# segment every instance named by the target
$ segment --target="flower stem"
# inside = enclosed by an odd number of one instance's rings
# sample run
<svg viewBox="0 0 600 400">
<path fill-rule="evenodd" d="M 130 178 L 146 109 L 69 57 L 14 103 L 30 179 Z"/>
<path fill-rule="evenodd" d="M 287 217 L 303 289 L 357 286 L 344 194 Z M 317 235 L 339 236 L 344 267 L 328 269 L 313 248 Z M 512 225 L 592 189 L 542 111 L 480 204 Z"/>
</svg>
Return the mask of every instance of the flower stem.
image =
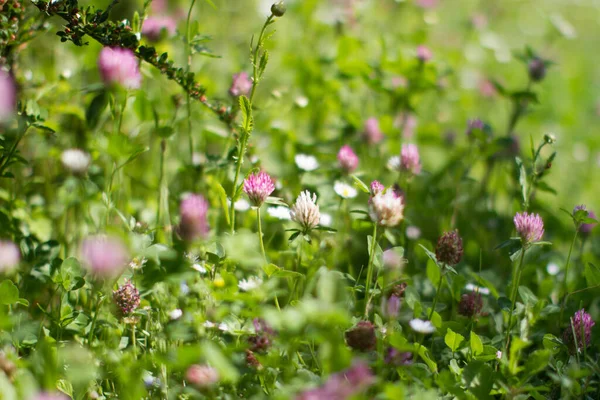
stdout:
<svg viewBox="0 0 600 400">
<path fill-rule="evenodd" d="M 428 317 L 428 319 L 430 322 L 432 318 L 435 311 L 435 307 L 436 307 L 441 290 L 443 282 L 443 275 L 440 275 L 440 277 L 437 289 L 436 294 L 434 298 L 431 310 Z"/>
<path fill-rule="evenodd" d="M 187 75 L 189 76 L 192 64 L 191 45 L 191 26 L 190 24 L 191 16 L 196 0 L 192 0 L 190 7 L 188 11 L 186 23 L 186 47 L 187 69 Z M 193 139 L 192 134 L 191 111 L 191 99 L 189 89 L 188 87 L 186 90 L 187 124 L 188 126 L 188 140 L 190 163 L 191 165 L 193 162 Z"/>
<path fill-rule="evenodd" d="M 373 272 L 374 266 L 373 261 L 376 248 L 377 240 L 377 230 L 378 226 L 375 222 L 374 227 L 373 234 L 369 256 L 369 260 L 367 269 L 367 273 L 365 291 L 365 318 L 368 318 L 369 312 L 370 298 L 370 294 L 371 282 L 373 278 Z"/>
<path fill-rule="evenodd" d="M 104 298 L 100 292 L 98 292 L 97 296 L 97 300 L 94 309 L 94 317 L 93 317 L 88 336 L 88 346 L 91 345 L 95 328 L 97 317 L 99 313 L 101 304 Z"/>
<path fill-rule="evenodd" d="M 524 257 L 526 250 L 525 245 L 521 250 L 520 260 L 514 275 L 513 280 L 513 284 L 511 296 L 511 306 L 507 328 L 505 342 L 505 350 L 508 357 L 510 333 L 512 327 L 512 323 L 513 315 L 515 307 L 516 299 L 522 271 L 522 266 L 524 261 Z"/>
<path fill-rule="evenodd" d="M 559 324 L 562 319 L 563 314 L 566 303 L 569 296 L 568 291 L 568 276 L 571 256 L 572 252 L 578 233 L 579 229 L 576 229 L 575 234 L 571 243 L 566 263 L 565 270 L 564 284 L 563 293 L 563 301 L 561 306 L 561 310 L 559 320 Z"/>
<path fill-rule="evenodd" d="M 263 258 L 265 262 L 268 262 L 264 246 L 263 239 L 261 219 L 260 207 L 257 207 L 256 211 L 257 211 L 258 230 L 258 234 L 261 251 Z"/>
</svg>

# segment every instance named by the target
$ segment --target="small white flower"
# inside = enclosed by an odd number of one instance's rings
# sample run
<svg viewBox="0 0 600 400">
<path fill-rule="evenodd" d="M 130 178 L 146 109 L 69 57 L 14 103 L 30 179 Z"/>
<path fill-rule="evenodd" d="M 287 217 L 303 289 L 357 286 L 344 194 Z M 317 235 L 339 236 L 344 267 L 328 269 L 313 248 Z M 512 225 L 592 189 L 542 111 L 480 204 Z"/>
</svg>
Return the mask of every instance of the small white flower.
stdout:
<svg viewBox="0 0 600 400">
<path fill-rule="evenodd" d="M 77 173 L 81 173 L 86 172 L 90 164 L 91 160 L 90 155 L 82 150 L 78 149 L 69 149 L 64 151 L 61 155 L 61 161 L 64 166 L 72 172 Z"/>
<path fill-rule="evenodd" d="M 244 212 L 249 210 L 251 206 L 249 202 L 245 199 L 241 198 L 235 202 L 234 207 L 235 210 L 240 212 Z M 231 206 L 231 200 L 227 198 L 227 204 Z"/>
<path fill-rule="evenodd" d="M 502 351 L 498 350 L 496 353 L 496 357 L 497 359 L 501 359 L 502 357 L 502 353 L 503 355 Z"/>
<path fill-rule="evenodd" d="M 319 225 L 323 226 L 327 226 L 330 227 L 332 223 L 332 217 L 331 215 L 326 213 L 322 213 L 320 217 Z"/>
<path fill-rule="evenodd" d="M 548 274 L 552 275 L 556 275 L 559 273 L 560 269 L 559 265 L 553 262 L 550 262 L 547 266 L 547 270 Z"/>
<path fill-rule="evenodd" d="M 400 223 L 404 217 L 403 211 L 404 211 L 403 198 L 395 194 L 393 190 L 389 189 L 384 193 L 379 193 L 371 198 L 369 214 L 372 220 L 382 226 L 394 227 Z"/>
<path fill-rule="evenodd" d="M 200 263 L 196 262 L 197 263 L 192 264 L 192 268 L 197 271 L 201 274 L 206 274 L 208 271 L 206 267 L 205 268 L 205 263 L 204 261 Z"/>
<path fill-rule="evenodd" d="M 319 206 L 316 204 L 317 200 L 316 194 L 312 193 L 312 194 L 308 191 L 303 191 L 298 197 L 295 203 L 290 210 L 290 216 L 292 220 L 302 226 L 305 231 L 309 231 L 319 225 L 320 221 L 320 215 Z"/>
<path fill-rule="evenodd" d="M 475 291 L 479 293 L 484 295 L 488 295 L 490 294 L 490 290 L 488 288 L 484 287 L 480 287 L 471 283 L 468 283 L 465 287 L 466 290 L 469 291 Z"/>
<path fill-rule="evenodd" d="M 134 270 L 141 270 L 145 265 L 147 261 L 147 259 L 145 258 L 140 258 L 142 259 L 135 257 L 137 258 L 133 258 L 129 264 L 129 267 Z"/>
<path fill-rule="evenodd" d="M 180 318 L 183 314 L 182 310 L 180 309 L 173 309 L 169 314 L 170 319 L 172 320 L 176 320 Z"/>
<path fill-rule="evenodd" d="M 290 212 L 289 208 L 284 206 L 273 206 L 267 208 L 267 212 L 271 217 L 282 220 L 289 220 L 291 219 Z"/>
<path fill-rule="evenodd" d="M 356 197 L 358 193 L 356 189 L 352 186 L 342 182 L 338 181 L 337 180 L 334 184 L 334 190 L 336 194 L 345 199 L 354 198 Z"/>
<path fill-rule="evenodd" d="M 303 96 L 298 96 L 295 101 L 295 104 L 300 108 L 304 108 L 309 104 L 309 100 L 307 97 Z"/>
<path fill-rule="evenodd" d="M 419 239 L 421 235 L 421 231 L 418 227 L 414 226 L 408 226 L 406 229 L 406 234 L 408 239 L 415 240 Z"/>
<path fill-rule="evenodd" d="M 231 330 L 229 326 L 225 323 L 223 322 L 219 324 L 218 329 L 224 332 L 229 332 Z"/>
<path fill-rule="evenodd" d="M 409 322 L 410 327 L 415 331 L 420 333 L 427 334 L 433 333 L 435 330 L 435 328 L 431 322 L 431 321 L 424 320 L 418 319 L 414 319 Z"/>
<path fill-rule="evenodd" d="M 203 326 L 206 328 L 213 328 L 217 325 L 216 324 L 212 322 L 207 320 L 207 321 L 204 322 Z"/>
<path fill-rule="evenodd" d="M 399 156 L 394 156 L 390 158 L 389 159 L 387 163 L 387 168 L 393 171 L 399 171 L 400 169 L 401 164 L 401 160 Z"/>
<path fill-rule="evenodd" d="M 199 166 L 206 163 L 207 160 L 205 155 L 202 153 L 194 152 L 192 155 L 192 165 L 195 166 Z"/>
<path fill-rule="evenodd" d="M 259 288 L 262 283 L 261 279 L 257 277 L 251 277 L 247 279 L 243 279 L 238 282 L 238 286 L 240 290 L 245 291 L 251 291 L 256 289 Z"/>
<path fill-rule="evenodd" d="M 189 261 L 193 263 L 197 263 L 199 260 L 199 255 L 197 255 L 193 253 L 185 252 L 184 255 Z"/>
<path fill-rule="evenodd" d="M 307 171 L 311 171 L 316 170 L 319 166 L 319 164 L 316 158 L 316 157 L 310 155 L 302 154 L 297 154 L 294 159 L 297 166 L 302 170 Z"/>
<path fill-rule="evenodd" d="M 180 288 L 181 294 L 185 295 L 189 294 L 190 290 L 190 289 L 186 282 L 184 281 L 183 280 L 180 284 Z"/>
</svg>

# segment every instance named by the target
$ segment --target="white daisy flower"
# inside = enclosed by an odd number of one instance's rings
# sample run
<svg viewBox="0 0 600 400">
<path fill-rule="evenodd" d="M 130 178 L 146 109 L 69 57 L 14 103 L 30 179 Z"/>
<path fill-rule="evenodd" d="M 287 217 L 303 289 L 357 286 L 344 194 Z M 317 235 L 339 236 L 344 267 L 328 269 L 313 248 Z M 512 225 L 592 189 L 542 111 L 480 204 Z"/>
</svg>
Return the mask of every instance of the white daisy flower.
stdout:
<svg viewBox="0 0 600 400">
<path fill-rule="evenodd" d="M 170 319 L 172 320 L 176 320 L 180 318 L 183 314 L 182 310 L 180 309 L 173 309 L 169 314 Z"/>
<path fill-rule="evenodd" d="M 330 227 L 332 224 L 333 220 L 331 215 L 326 213 L 322 213 L 320 216 L 319 226 L 325 226 Z"/>
<path fill-rule="evenodd" d="M 267 212 L 271 217 L 282 220 L 289 220 L 291 219 L 290 212 L 289 208 L 284 206 L 272 206 L 267 208 Z"/>
<path fill-rule="evenodd" d="M 64 166 L 69 170 L 74 173 L 82 173 L 86 172 L 91 162 L 91 158 L 89 154 L 79 149 L 69 149 L 64 151 L 61 155 L 61 161 Z"/>
<path fill-rule="evenodd" d="M 262 279 L 261 279 L 257 277 L 251 277 L 247 279 L 243 279 L 238 282 L 238 285 L 239 289 L 246 292 L 254 290 L 258 288 L 259 288 L 262 283 Z"/>
<path fill-rule="evenodd" d="M 297 165 L 299 169 L 306 171 L 311 171 L 316 170 L 319 166 L 319 164 L 315 156 L 303 154 L 297 154 L 294 159 L 296 164 Z"/>
<path fill-rule="evenodd" d="M 489 295 L 490 294 L 490 290 L 488 288 L 484 287 L 480 287 L 471 283 L 470 283 L 466 285 L 465 288 L 468 291 L 476 291 L 481 294 L 485 295 Z"/>
<path fill-rule="evenodd" d="M 418 319 L 414 319 L 409 322 L 410 327 L 415 331 L 420 333 L 427 334 L 433 333 L 436 329 L 430 321 Z"/>
<path fill-rule="evenodd" d="M 560 269 L 559 265 L 553 262 L 550 262 L 546 267 L 548 274 L 553 275 L 553 276 L 558 274 L 560 270 Z"/>
<path fill-rule="evenodd" d="M 356 197 L 358 193 L 356 189 L 352 186 L 343 182 L 338 181 L 334 183 L 334 190 L 336 194 L 345 199 L 354 198 Z"/>
</svg>

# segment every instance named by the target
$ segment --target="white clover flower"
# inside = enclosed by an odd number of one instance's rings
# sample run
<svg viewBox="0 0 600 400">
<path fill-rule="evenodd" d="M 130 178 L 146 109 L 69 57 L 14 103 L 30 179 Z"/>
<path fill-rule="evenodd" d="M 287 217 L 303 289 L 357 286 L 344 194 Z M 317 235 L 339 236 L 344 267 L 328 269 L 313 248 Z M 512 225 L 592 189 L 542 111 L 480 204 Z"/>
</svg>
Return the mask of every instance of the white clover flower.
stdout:
<svg viewBox="0 0 600 400">
<path fill-rule="evenodd" d="M 390 157 L 387 163 L 387 168 L 393 171 L 400 171 L 401 161 L 400 156 L 392 156 L 394 157 Z"/>
<path fill-rule="evenodd" d="M 416 226 L 411 226 L 413 225 L 406 227 L 406 235 L 408 239 L 415 240 L 419 239 L 421 235 L 421 229 Z"/>
<path fill-rule="evenodd" d="M 205 275 L 208 271 L 206 267 L 205 268 L 205 263 L 203 260 L 201 263 L 197 262 L 196 261 L 193 265 L 192 263 L 192 268 L 197 271 L 201 274 Z"/>
<path fill-rule="evenodd" d="M 496 353 L 496 357 L 497 359 L 501 359 L 503 354 L 502 351 L 498 350 Z"/>
<path fill-rule="evenodd" d="M 297 154 L 294 159 L 296 164 L 297 165 L 299 169 L 306 171 L 311 171 L 316 170 L 319 166 L 319 164 L 315 156 L 303 154 Z"/>
<path fill-rule="evenodd" d="M 86 172 L 90 164 L 91 160 L 90 155 L 82 150 L 78 149 L 69 149 L 64 151 L 61 155 L 61 161 L 65 168 L 69 170 L 74 173 L 82 173 Z"/>
<path fill-rule="evenodd" d="M 327 226 L 329 227 L 332 225 L 333 219 L 331 215 L 326 213 L 322 213 L 320 217 L 319 225 L 323 226 Z"/>
<path fill-rule="evenodd" d="M 428 334 L 433 333 L 436 329 L 430 321 L 418 319 L 414 319 L 409 322 L 410 327 L 415 331 L 419 333 Z"/>
<path fill-rule="evenodd" d="M 170 319 L 172 320 L 176 320 L 180 318 L 183 314 L 182 310 L 180 309 L 173 309 L 169 314 Z"/>
<path fill-rule="evenodd" d="M 254 290 L 258 288 L 262 285 L 263 281 L 259 278 L 257 277 L 251 277 L 247 279 L 243 279 L 238 282 L 238 285 L 239 289 L 246 292 Z"/>
<path fill-rule="evenodd" d="M 234 205 L 234 209 L 237 211 L 242 212 L 248 211 L 251 207 L 250 203 L 245 199 L 241 198 L 240 199 L 236 201 Z M 231 206 L 231 200 L 227 198 L 227 204 Z"/>
<path fill-rule="evenodd" d="M 289 220 L 291 219 L 290 212 L 289 208 L 284 206 L 273 206 L 267 208 L 267 212 L 271 217 L 282 220 Z"/>
<path fill-rule="evenodd" d="M 298 197 L 295 203 L 290 210 L 290 216 L 293 221 L 301 225 L 305 231 L 309 231 L 319 225 L 320 221 L 320 215 L 319 206 L 316 204 L 317 200 L 316 194 L 312 194 L 308 191 L 303 191 Z"/>
<path fill-rule="evenodd" d="M 356 197 L 358 193 L 356 189 L 352 186 L 348 184 L 338 181 L 337 180 L 334 184 L 334 190 L 336 194 L 345 199 L 354 198 Z"/>
<path fill-rule="evenodd" d="M 548 274 L 553 275 L 553 276 L 558 274 L 560 270 L 560 266 L 553 262 L 551 262 L 547 265 L 546 269 L 548 273 Z"/>
<path fill-rule="evenodd" d="M 384 193 L 379 193 L 371 197 L 369 213 L 372 221 L 382 226 L 394 227 L 400 223 L 404 217 L 403 210 L 404 212 L 404 206 L 402 197 L 398 196 L 393 190 L 388 190 Z"/>
<path fill-rule="evenodd" d="M 145 257 L 141 258 L 136 257 L 132 259 L 129 264 L 129 267 L 134 270 L 140 270 L 144 267 L 147 262 L 147 260 Z"/>
<path fill-rule="evenodd" d="M 485 295 L 489 295 L 490 294 L 490 290 L 488 288 L 484 287 L 480 287 L 471 283 L 468 283 L 465 287 L 466 290 L 469 291 L 476 291 L 481 294 Z"/>
</svg>

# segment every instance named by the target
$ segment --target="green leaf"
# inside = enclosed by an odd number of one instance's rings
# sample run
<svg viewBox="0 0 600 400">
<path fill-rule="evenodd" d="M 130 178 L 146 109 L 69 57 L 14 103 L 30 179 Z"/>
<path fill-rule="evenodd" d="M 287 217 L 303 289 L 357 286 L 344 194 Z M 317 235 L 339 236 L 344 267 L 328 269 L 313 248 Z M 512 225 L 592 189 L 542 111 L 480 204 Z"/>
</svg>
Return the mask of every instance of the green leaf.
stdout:
<svg viewBox="0 0 600 400">
<path fill-rule="evenodd" d="M 439 267 L 439 266 L 436 255 L 421 244 L 418 245 L 425 251 L 425 252 L 430 259 Z"/>
<path fill-rule="evenodd" d="M 523 204 L 527 204 L 528 200 L 528 189 L 527 176 L 527 172 L 524 165 L 522 161 L 519 157 L 515 157 L 516 164 L 519 169 L 519 183 L 521 187 L 521 192 L 523 200 Z"/>
<path fill-rule="evenodd" d="M 439 283 L 440 278 L 441 280 L 441 275 L 439 267 L 433 262 L 429 262 L 428 261 L 426 270 L 427 276 L 430 281 L 432 285 L 437 286 Z"/>
<path fill-rule="evenodd" d="M 483 353 L 484 349 L 483 344 L 480 338 L 475 332 L 471 331 L 470 338 L 470 346 L 472 353 L 476 356 Z"/>
<path fill-rule="evenodd" d="M 368 186 L 359 178 L 355 175 L 351 175 L 351 177 L 354 181 L 354 185 L 359 189 L 366 193 L 370 193 L 370 190 Z"/>
<path fill-rule="evenodd" d="M 0 283 L 0 304 L 7 305 L 11 305 L 17 303 L 19 299 L 19 291 L 17 287 L 11 280 L 5 280 Z"/>
<path fill-rule="evenodd" d="M 276 265 L 272 263 L 270 263 L 265 265 L 262 268 L 265 273 L 268 276 L 266 277 L 271 277 L 274 273 L 282 269 Z"/>
<path fill-rule="evenodd" d="M 535 295 L 528 287 L 524 286 L 519 286 L 518 291 L 521 297 L 525 304 L 533 306 L 538 303 L 538 299 Z"/>
<path fill-rule="evenodd" d="M 586 280 L 589 287 L 594 286 L 600 285 L 600 268 L 591 263 L 589 263 L 585 266 L 584 275 Z"/>
<path fill-rule="evenodd" d="M 545 369 L 548 366 L 552 352 L 549 350 L 545 349 L 543 350 L 537 350 L 533 352 L 527 356 L 527 360 L 524 366 L 525 368 L 525 373 L 529 376 L 535 375 L 537 373 Z"/>
<path fill-rule="evenodd" d="M 461 343 L 464 341 L 464 337 L 460 334 L 456 333 L 449 328 L 447 328 L 447 332 L 445 336 L 444 340 L 447 346 L 454 352 L 459 348 Z"/>
<path fill-rule="evenodd" d="M 202 352 L 208 363 L 217 370 L 221 379 L 226 382 L 235 383 L 239 378 L 239 373 L 235 367 L 230 362 L 228 358 L 224 356 L 220 349 L 216 345 L 211 342 L 204 342 L 202 345 Z"/>
<path fill-rule="evenodd" d="M 103 112 L 108 105 L 109 97 L 105 90 L 101 90 L 92 100 L 90 104 L 86 110 L 86 115 L 85 115 L 88 127 L 93 130 L 96 127 Z"/>
<path fill-rule="evenodd" d="M 249 99 L 244 95 L 239 96 L 239 103 L 242 114 L 242 124 L 241 126 L 247 134 L 251 133 L 253 129 L 253 123 L 254 123 L 253 119 L 252 106 Z"/>
</svg>

